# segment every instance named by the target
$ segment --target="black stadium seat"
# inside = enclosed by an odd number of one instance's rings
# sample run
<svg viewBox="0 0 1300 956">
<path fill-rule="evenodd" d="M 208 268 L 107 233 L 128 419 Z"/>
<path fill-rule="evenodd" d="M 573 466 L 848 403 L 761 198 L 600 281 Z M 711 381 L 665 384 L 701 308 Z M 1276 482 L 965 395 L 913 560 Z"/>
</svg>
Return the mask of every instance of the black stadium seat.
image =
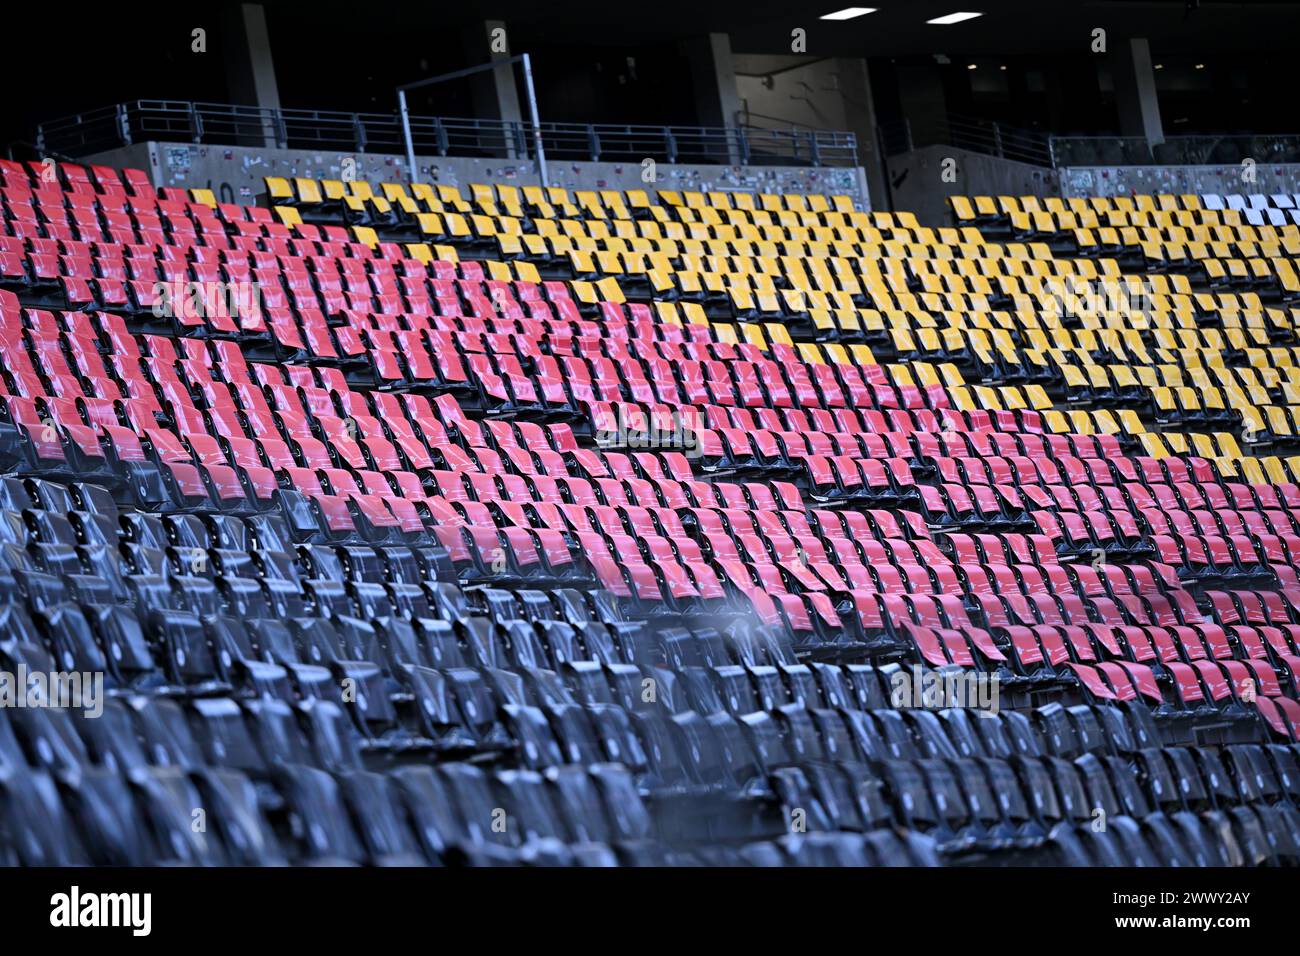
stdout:
<svg viewBox="0 0 1300 956">
<path fill-rule="evenodd" d="M 1300 494 L 1296 458 L 1242 454 L 1231 433 L 1256 418 L 1282 453 L 1294 438 L 1286 316 L 1250 313 L 1207 262 L 1204 284 L 1172 280 L 1159 324 L 1123 314 L 1124 347 L 1038 321 L 1042 275 L 1122 275 L 1063 211 L 1031 220 L 990 200 L 953 205 L 959 219 L 996 236 L 1062 231 L 1051 246 L 922 229 L 909 214 L 861 214 L 843 197 L 512 189 L 351 185 L 269 182 L 279 212 L 148 187 L 141 177 L 65 164 L 55 185 L 34 168 L 0 160 L 0 670 L 78 677 L 78 694 L 0 708 L 0 862 L 9 864 L 662 865 L 922 866 L 967 863 L 1232 866 L 1300 863 Z M 261 310 L 248 316 L 152 312 L 155 282 L 257 282 Z M 1217 227 L 1234 197 L 1166 197 L 1131 211 L 1135 226 L 1156 230 L 1176 208 Z M 1255 230 L 1283 229 L 1287 205 L 1240 206 Z M 1014 336 L 968 320 L 976 295 L 1017 327 Z M 695 228 L 710 257 L 691 254 L 668 237 Z M 521 235 L 499 227 L 498 200 L 530 225 Z M 611 243 L 610 222 L 654 254 Z M 1283 268 L 1245 274 L 1288 289 Z"/>
</svg>

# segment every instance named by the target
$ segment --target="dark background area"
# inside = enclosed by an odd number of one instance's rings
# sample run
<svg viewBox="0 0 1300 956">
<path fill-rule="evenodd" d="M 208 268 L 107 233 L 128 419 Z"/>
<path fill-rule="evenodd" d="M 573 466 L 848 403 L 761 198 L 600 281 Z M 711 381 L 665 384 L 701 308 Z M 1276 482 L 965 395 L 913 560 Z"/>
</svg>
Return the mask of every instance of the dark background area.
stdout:
<svg viewBox="0 0 1300 956">
<path fill-rule="evenodd" d="M 811 3 L 786 0 L 628 3 L 410 2 L 375 0 L 365 3 L 267 1 L 266 8 L 281 103 L 285 107 L 392 113 L 396 84 L 486 61 L 481 21 L 501 18 L 508 26 L 512 52 L 532 53 L 543 120 L 667 124 L 697 122 L 685 40 L 712 31 L 729 32 L 735 53 L 788 53 L 792 28 L 806 29 L 809 55 L 868 57 L 880 122 L 889 121 L 899 65 L 940 56 L 948 111 L 1058 133 L 1112 132 L 1118 127 L 1105 57 L 1088 52 L 1092 28 L 1105 28 L 1111 45 L 1128 35 L 1150 40 L 1167 135 L 1207 132 L 1300 132 L 1295 102 L 1295 46 L 1300 40 L 1300 3 L 1278 0 L 943 0 L 869 0 L 880 12 L 840 24 L 816 19 L 848 2 Z M 12 32 L 0 62 L 0 80 L 11 94 L 0 118 L 0 142 L 30 140 L 37 122 L 139 98 L 231 102 L 226 74 L 232 34 L 227 24 L 233 4 L 212 0 L 146 1 L 113 5 L 48 4 L 28 27 Z M 445 116 L 473 115 L 467 83 L 450 83 L 419 92 L 413 110 Z M 982 9 L 986 16 L 956 26 L 936 27 L 924 21 L 957 8 Z M 207 53 L 191 53 L 191 30 L 207 30 Z"/>
</svg>

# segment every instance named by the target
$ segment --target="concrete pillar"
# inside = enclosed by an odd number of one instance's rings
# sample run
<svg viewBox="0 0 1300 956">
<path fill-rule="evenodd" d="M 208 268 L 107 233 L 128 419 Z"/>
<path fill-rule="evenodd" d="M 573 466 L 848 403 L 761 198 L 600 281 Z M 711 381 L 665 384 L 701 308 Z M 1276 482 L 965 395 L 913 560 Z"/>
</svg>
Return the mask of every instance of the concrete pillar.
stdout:
<svg viewBox="0 0 1300 956">
<path fill-rule="evenodd" d="M 1066 76 L 1066 71 L 1059 68 L 1054 68 L 1046 72 L 1046 94 L 1048 113 L 1048 128 L 1054 130 L 1069 128 L 1069 110 L 1066 93 L 1066 83 L 1073 78 L 1071 70 L 1071 76 Z"/>
<path fill-rule="evenodd" d="M 839 86 L 847 129 L 855 134 L 857 142 L 858 164 L 864 169 L 871 208 L 885 209 L 886 198 L 884 159 L 877 137 L 877 122 L 867 63 L 863 58 L 835 58 L 834 66 L 839 78 Z"/>
<path fill-rule="evenodd" d="M 506 61 L 514 54 L 506 24 L 499 20 L 486 20 L 467 29 L 463 36 L 467 65 L 471 66 L 491 62 L 500 63 L 494 70 L 469 77 L 475 116 L 520 124 L 523 120 L 514 65 Z M 507 136 L 495 140 L 489 135 L 484 136 L 484 146 L 501 148 L 507 157 L 517 158 L 519 154 L 515 140 Z"/>
<path fill-rule="evenodd" d="M 687 43 L 691 64 L 699 124 L 707 126 L 734 126 L 741 104 L 737 89 L 734 66 L 729 35 L 721 33 L 711 33 L 706 36 L 691 38 Z"/>
<path fill-rule="evenodd" d="M 1145 38 L 1132 38 L 1121 41 L 1112 57 L 1115 94 L 1119 117 L 1121 134 L 1127 136 L 1144 137 L 1152 147 L 1164 142 L 1163 130 L 1149 45 Z"/>
<path fill-rule="evenodd" d="M 722 33 L 711 33 L 705 36 L 690 38 L 685 45 L 691 65 L 692 79 L 695 92 L 697 120 L 700 125 L 712 127 L 735 127 L 741 107 L 729 35 Z M 733 143 L 729 153 L 729 161 L 734 164 L 742 160 L 739 152 Z"/>
<path fill-rule="evenodd" d="M 947 106 L 940 66 L 932 61 L 899 63 L 897 70 L 899 96 L 901 111 L 911 130 L 913 145 L 917 147 L 943 142 L 947 137 Z"/>
<path fill-rule="evenodd" d="M 232 102 L 275 110 L 281 108 L 264 8 L 261 4 L 243 3 L 239 7 L 229 9 L 227 23 L 228 33 L 232 41 L 223 51 L 228 86 Z M 277 146 L 275 125 L 268 120 L 263 127 L 261 145 L 272 147 Z"/>
</svg>

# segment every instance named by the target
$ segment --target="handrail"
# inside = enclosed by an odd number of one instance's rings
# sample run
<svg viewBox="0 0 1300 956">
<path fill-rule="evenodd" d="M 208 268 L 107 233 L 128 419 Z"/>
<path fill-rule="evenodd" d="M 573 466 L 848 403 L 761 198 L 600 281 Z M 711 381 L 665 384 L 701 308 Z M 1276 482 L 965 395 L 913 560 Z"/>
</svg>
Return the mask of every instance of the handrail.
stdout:
<svg viewBox="0 0 1300 956">
<path fill-rule="evenodd" d="M 974 117 L 949 114 L 909 119 L 879 127 L 882 144 L 887 156 L 929 145 L 947 145 L 966 150 L 1037 165 L 1051 166 L 1050 139 L 1044 134 Z"/>
<path fill-rule="evenodd" d="M 1226 135 L 1193 134 L 1170 137 L 1153 145 L 1145 137 L 1049 135 L 970 117 L 949 115 L 908 119 L 879 126 L 878 133 L 885 155 L 896 155 L 922 146 L 945 145 L 1046 167 L 1150 165 L 1239 165 L 1248 160 L 1259 164 L 1300 163 L 1300 134 Z"/>
<path fill-rule="evenodd" d="M 735 112 L 736 126 L 748 128 L 773 129 L 795 129 L 803 131 L 813 131 L 818 129 L 806 124 L 784 118 L 751 111 L 747 104 Z M 752 121 L 756 119 L 770 121 L 766 126 Z"/>
<path fill-rule="evenodd" d="M 403 153 L 402 125 L 397 113 L 358 113 L 166 100 L 136 100 L 45 122 L 36 127 L 37 148 L 79 156 L 148 140 L 379 153 Z M 586 161 L 641 162 L 645 157 L 664 162 L 776 165 L 857 166 L 857 142 L 853 132 L 799 128 L 671 126 L 547 122 L 541 124 L 542 147 L 549 158 Z M 526 124 L 508 120 L 414 116 L 409 117 L 415 150 L 422 155 L 530 158 L 535 144 Z"/>
<path fill-rule="evenodd" d="M 1227 135 L 1191 134 L 1170 137 L 1157 144 L 1150 144 L 1144 137 L 1098 136 L 1052 136 L 1052 145 L 1059 166 L 1184 165 L 1239 165 L 1248 159 L 1260 164 L 1300 163 L 1300 134 Z"/>
</svg>

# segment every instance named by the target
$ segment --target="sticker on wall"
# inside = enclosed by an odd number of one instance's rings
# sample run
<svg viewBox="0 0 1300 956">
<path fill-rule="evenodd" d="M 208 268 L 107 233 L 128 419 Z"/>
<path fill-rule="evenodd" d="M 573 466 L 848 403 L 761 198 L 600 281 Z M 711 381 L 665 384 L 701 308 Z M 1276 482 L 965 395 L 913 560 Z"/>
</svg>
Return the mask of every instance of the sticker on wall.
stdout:
<svg viewBox="0 0 1300 956">
<path fill-rule="evenodd" d="M 168 167 L 178 170 L 188 170 L 191 165 L 191 153 L 189 147 L 168 147 L 166 151 L 166 163 Z"/>
<path fill-rule="evenodd" d="M 1094 179 L 1091 171 L 1084 169 L 1072 169 L 1069 174 L 1069 188 L 1072 194 L 1085 194 L 1093 189 Z"/>
</svg>

